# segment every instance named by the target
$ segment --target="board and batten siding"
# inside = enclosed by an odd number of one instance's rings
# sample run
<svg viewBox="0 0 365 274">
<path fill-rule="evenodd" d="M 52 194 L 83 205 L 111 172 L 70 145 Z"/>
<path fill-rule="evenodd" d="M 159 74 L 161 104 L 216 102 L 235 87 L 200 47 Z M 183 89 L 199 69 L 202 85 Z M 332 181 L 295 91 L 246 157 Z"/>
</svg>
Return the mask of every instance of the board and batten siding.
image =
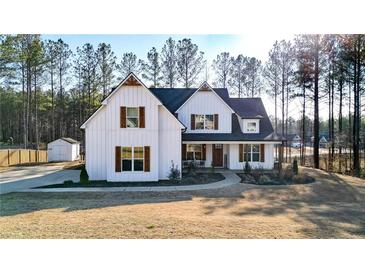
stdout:
<svg viewBox="0 0 365 274">
<path fill-rule="evenodd" d="M 181 129 L 176 121 L 173 116 L 169 114 L 167 110 L 163 107 L 159 105 L 158 119 L 159 117 L 159 179 L 168 179 L 168 175 L 170 170 L 171 164 L 171 160 L 181 171 Z"/>
<path fill-rule="evenodd" d="M 86 155 L 85 153 L 86 168 L 90 180 L 106 180 L 107 176 L 107 168 L 106 139 L 106 126 L 107 122 L 106 107 L 102 107 L 95 117 L 88 123 L 85 132 L 85 143 Z"/>
<path fill-rule="evenodd" d="M 158 181 L 158 124 L 158 108 L 159 102 L 144 86 L 123 86 L 114 94 L 109 99 L 106 107 L 107 111 L 107 147 L 106 151 L 107 155 L 107 181 Z M 139 147 L 150 146 L 150 172 L 138 171 L 127 171 L 115 172 L 115 146 L 128 147 Z M 133 107 L 145 106 L 145 128 L 120 128 L 120 106 Z"/>
<path fill-rule="evenodd" d="M 109 98 L 107 102 L 92 120 L 90 120 L 85 129 L 86 135 L 86 166 L 90 180 L 125 181 L 155 181 L 166 178 L 172 160 L 181 167 L 181 151 L 179 150 L 181 142 L 181 127 L 178 121 L 164 108 L 156 97 L 148 90 L 143 86 L 130 86 L 126 85 L 121 87 Z M 115 167 L 115 146 L 126 147 L 150 147 L 150 171 L 126 171 L 116 172 Z M 145 121 L 144 128 L 121 128 L 120 121 L 120 106 L 131 107 L 144 107 L 144 111 Z M 165 146 L 160 148 L 160 144 Z"/>
<path fill-rule="evenodd" d="M 274 144 L 269 143 L 265 143 L 265 161 L 263 162 L 249 162 L 252 168 L 255 169 L 255 168 L 272 169 L 274 166 Z M 245 164 L 245 162 L 239 162 L 239 144 L 229 144 L 229 154 L 228 152 L 229 158 L 229 168 L 231 169 L 242 170 Z"/>
<path fill-rule="evenodd" d="M 186 133 L 231 133 L 231 129 L 232 125 L 231 120 L 232 111 L 220 97 L 212 91 L 196 91 L 177 112 L 180 120 L 183 124 L 187 126 Z M 219 119 L 218 126 L 218 130 L 191 130 L 191 114 L 218 114 Z"/>
</svg>

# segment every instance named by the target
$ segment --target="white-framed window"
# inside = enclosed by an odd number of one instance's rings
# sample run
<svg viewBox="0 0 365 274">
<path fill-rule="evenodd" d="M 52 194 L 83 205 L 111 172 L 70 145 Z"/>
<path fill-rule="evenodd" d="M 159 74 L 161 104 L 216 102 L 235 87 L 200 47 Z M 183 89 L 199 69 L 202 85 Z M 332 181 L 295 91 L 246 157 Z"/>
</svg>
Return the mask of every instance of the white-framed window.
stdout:
<svg viewBox="0 0 365 274">
<path fill-rule="evenodd" d="M 256 132 L 257 130 L 257 122 L 247 122 L 246 128 L 248 132 Z"/>
<path fill-rule="evenodd" d="M 205 125 L 204 127 L 204 122 L 205 118 L 204 115 L 195 115 L 195 129 L 199 130 L 200 129 L 204 129 Z"/>
<path fill-rule="evenodd" d="M 127 107 L 126 110 L 126 124 L 127 128 L 138 128 L 139 126 L 139 108 L 137 107 Z"/>
<path fill-rule="evenodd" d="M 208 130 L 214 130 L 214 115 L 210 114 L 209 115 L 205 115 L 205 129 Z"/>
<path fill-rule="evenodd" d="M 144 147 L 122 147 L 121 153 L 122 163 L 122 171 L 143 171 L 144 169 Z"/>
<path fill-rule="evenodd" d="M 215 119 L 213 114 L 196 114 L 195 117 L 195 129 L 198 130 L 214 130 L 214 119 Z"/>
<path fill-rule="evenodd" d="M 186 153 L 187 153 L 186 158 L 188 160 L 202 160 L 202 144 L 187 144 Z"/>
<path fill-rule="evenodd" d="M 243 119 L 242 122 L 242 127 L 243 133 L 259 133 L 259 129 L 260 121 L 259 119 Z"/>
<path fill-rule="evenodd" d="M 247 161 L 250 162 L 259 162 L 260 160 L 260 145 L 258 144 L 247 144 L 245 145 L 244 146 L 244 151 L 243 149 L 244 156 L 243 158 L 245 163 Z"/>
</svg>

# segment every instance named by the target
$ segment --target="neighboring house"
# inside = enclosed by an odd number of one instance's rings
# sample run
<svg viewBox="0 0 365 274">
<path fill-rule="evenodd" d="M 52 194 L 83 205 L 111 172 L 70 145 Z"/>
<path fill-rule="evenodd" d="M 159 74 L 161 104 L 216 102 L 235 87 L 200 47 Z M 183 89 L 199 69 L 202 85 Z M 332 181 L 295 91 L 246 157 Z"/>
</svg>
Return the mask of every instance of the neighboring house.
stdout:
<svg viewBox="0 0 365 274">
<path fill-rule="evenodd" d="M 287 134 L 287 136 L 284 135 L 283 139 L 285 139 L 288 141 L 284 142 L 288 145 L 286 146 L 290 146 L 294 148 L 300 148 L 301 144 L 301 140 L 302 140 L 300 136 L 299 135 L 294 133 L 295 134 Z M 278 134 L 279 139 L 281 136 L 281 134 Z"/>
<path fill-rule="evenodd" d="M 323 148 L 327 148 L 329 143 L 328 142 L 326 138 L 324 137 L 326 136 L 322 136 L 319 141 L 319 147 Z"/>
<path fill-rule="evenodd" d="M 326 137 L 322 135 L 321 137 L 320 135 L 319 142 L 319 147 L 322 148 L 327 148 L 329 144 L 329 143 L 326 138 Z M 314 137 L 312 135 L 311 140 L 313 146 L 314 141 Z"/>
<path fill-rule="evenodd" d="M 156 181 L 162 179 L 167 179 L 172 162 L 180 169 L 183 163 L 190 161 L 199 161 L 204 167 L 225 167 L 231 169 L 242 169 L 247 159 L 252 167 L 270 169 L 274 167 L 274 144 L 281 144 L 280 139 L 275 135 L 270 121 L 260 98 L 230 98 L 226 88 L 211 88 L 207 83 L 203 83 L 199 88 L 147 88 L 132 72 L 103 100 L 102 105 L 81 127 L 85 132 L 85 149 L 86 167 L 90 180 L 127 181 Z"/>
<path fill-rule="evenodd" d="M 48 162 L 65 161 L 74 161 L 79 159 L 80 155 L 80 143 L 77 141 L 71 138 L 62 137 L 47 144 L 48 152 Z"/>
</svg>

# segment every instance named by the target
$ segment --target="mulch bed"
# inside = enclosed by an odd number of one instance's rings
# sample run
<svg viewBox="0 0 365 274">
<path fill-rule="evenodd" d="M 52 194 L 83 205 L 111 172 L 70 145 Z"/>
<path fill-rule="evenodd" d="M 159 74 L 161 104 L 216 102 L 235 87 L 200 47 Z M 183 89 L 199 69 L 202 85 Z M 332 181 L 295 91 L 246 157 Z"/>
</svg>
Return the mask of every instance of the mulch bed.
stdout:
<svg viewBox="0 0 365 274">
<path fill-rule="evenodd" d="M 253 173 L 248 174 L 242 173 L 237 173 L 237 174 L 241 179 L 241 183 L 257 185 L 284 185 L 307 184 L 312 183 L 316 180 L 315 179 L 305 174 L 301 174 L 288 177 L 285 177 L 285 175 L 280 177 L 278 173 L 270 172 L 272 173 L 266 172 L 261 174 L 253 172 Z"/>
<path fill-rule="evenodd" d="M 89 187 L 139 187 L 162 186 L 175 186 L 190 185 L 207 184 L 219 181 L 224 180 L 224 176 L 219 173 L 197 173 L 193 175 L 191 174 L 183 174 L 183 177 L 181 181 L 176 182 L 168 180 L 162 180 L 155 182 L 118 182 L 96 181 L 90 181 L 87 183 L 83 183 L 67 181 L 61 184 L 57 184 L 38 187 L 36 188 L 66 188 Z"/>
</svg>

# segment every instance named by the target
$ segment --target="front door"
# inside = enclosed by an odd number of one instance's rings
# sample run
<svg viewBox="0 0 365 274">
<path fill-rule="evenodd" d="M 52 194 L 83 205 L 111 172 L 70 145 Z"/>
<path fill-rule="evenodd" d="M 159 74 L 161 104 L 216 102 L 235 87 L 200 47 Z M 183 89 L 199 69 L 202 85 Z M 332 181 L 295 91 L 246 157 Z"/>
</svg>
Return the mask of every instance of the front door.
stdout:
<svg viewBox="0 0 365 274">
<path fill-rule="evenodd" d="M 216 167 L 223 167 L 223 145 L 221 144 L 214 144 L 213 147 L 212 151 L 213 155 L 213 166 Z"/>
</svg>

